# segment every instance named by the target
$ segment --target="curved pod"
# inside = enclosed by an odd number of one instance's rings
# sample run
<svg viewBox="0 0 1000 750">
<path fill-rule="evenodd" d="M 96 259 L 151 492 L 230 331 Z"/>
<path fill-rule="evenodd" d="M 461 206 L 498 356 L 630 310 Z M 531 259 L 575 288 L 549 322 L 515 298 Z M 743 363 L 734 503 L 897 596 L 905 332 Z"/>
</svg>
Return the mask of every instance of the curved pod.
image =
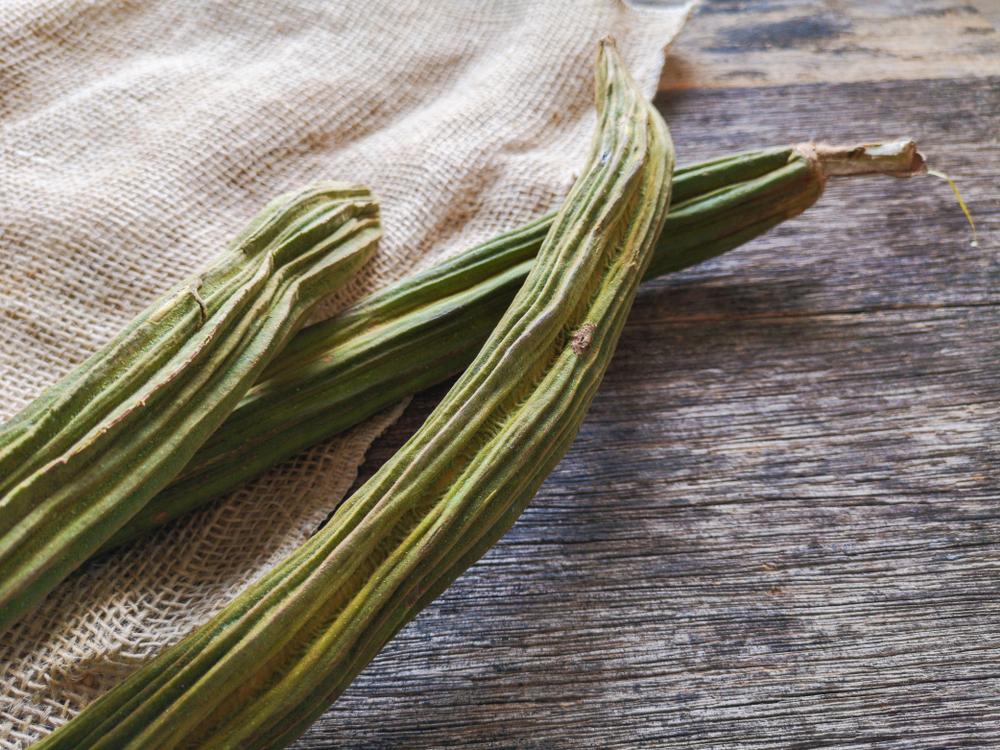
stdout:
<svg viewBox="0 0 1000 750">
<path fill-rule="evenodd" d="M 387 640 L 507 530 L 573 441 L 611 356 L 666 213 L 673 159 L 667 128 L 629 77 L 612 45 L 604 41 L 599 50 L 597 70 L 599 125 L 587 166 L 560 211 L 521 290 L 477 357 L 415 436 L 339 510 L 324 529 L 192 635 L 164 653 L 39 744 L 38 748 L 281 748 L 295 739 L 344 689 Z"/>
<path fill-rule="evenodd" d="M 332 182 L 309 186 L 273 200 L 221 256 L 149 307 L 109 343 L 0 430 L 0 633 L 12 624 L 97 549 L 169 482 L 232 410 L 280 348 L 298 331 L 313 305 L 351 277 L 370 256 L 380 233 L 377 202 L 364 187 Z"/>
</svg>

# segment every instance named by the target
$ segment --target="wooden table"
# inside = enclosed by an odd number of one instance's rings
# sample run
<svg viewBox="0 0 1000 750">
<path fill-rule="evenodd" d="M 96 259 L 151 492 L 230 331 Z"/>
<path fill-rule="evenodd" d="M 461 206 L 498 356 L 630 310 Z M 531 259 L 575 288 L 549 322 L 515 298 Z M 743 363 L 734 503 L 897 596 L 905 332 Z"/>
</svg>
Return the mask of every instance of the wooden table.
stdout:
<svg viewBox="0 0 1000 750">
<path fill-rule="evenodd" d="M 709 0 L 692 19 L 669 57 L 657 103 L 671 126 L 682 163 L 730 151 L 811 139 L 848 142 L 911 136 L 934 167 L 954 175 L 978 225 L 978 247 L 947 183 L 931 177 L 833 182 L 817 207 L 737 252 L 642 288 L 608 375 L 574 446 L 511 533 L 390 644 L 341 699 L 299 742 L 296 748 L 939 748 L 1000 746 L 1000 470 L 1000 324 L 997 248 L 1000 195 L 1000 39 L 992 24 L 998 8 L 949 0 L 910 1 Z M 402 421 L 372 449 L 368 473 L 411 433 L 445 390 L 420 394 Z"/>
</svg>

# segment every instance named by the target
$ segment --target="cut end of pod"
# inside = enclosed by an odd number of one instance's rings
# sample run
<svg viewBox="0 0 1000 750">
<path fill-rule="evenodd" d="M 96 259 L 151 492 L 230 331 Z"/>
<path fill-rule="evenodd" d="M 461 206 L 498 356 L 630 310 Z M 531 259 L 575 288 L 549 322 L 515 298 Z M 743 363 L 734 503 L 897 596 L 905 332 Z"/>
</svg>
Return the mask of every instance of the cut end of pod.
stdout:
<svg viewBox="0 0 1000 750">
<path fill-rule="evenodd" d="M 803 143 L 795 145 L 795 151 L 801 154 L 811 162 L 824 181 L 831 176 L 850 176 L 880 174 L 899 177 L 910 177 L 924 173 L 926 169 L 924 158 L 918 151 L 913 141 L 904 139 L 886 143 L 837 146 L 820 143 Z"/>
</svg>

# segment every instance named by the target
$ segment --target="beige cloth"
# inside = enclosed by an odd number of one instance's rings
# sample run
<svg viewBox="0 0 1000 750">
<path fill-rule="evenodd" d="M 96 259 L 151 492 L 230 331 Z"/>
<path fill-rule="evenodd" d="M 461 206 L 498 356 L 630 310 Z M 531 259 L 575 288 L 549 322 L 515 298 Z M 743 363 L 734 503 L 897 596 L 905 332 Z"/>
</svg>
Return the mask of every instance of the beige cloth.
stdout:
<svg viewBox="0 0 1000 750">
<path fill-rule="evenodd" d="M 316 317 L 328 316 L 355 298 L 527 220 L 558 204 L 583 160 L 595 122 L 591 72 L 598 38 L 612 33 L 637 80 L 653 95 L 663 54 L 691 7 L 635 8 L 616 0 L 477 1 L 467 0 L 213 0 L 9 0 L 0 6 L 0 416 L 5 421 L 96 349 L 162 292 L 217 253 L 268 199 L 312 180 L 341 179 L 363 182 L 381 196 L 384 238 L 374 259 L 351 286 L 323 305 Z M 401 406 L 296 458 L 155 536 L 80 569 L 0 643 L 0 749 L 21 748 L 71 718 L 82 707 L 210 615 L 303 541 L 350 487 L 370 440 L 397 416 Z"/>
</svg>

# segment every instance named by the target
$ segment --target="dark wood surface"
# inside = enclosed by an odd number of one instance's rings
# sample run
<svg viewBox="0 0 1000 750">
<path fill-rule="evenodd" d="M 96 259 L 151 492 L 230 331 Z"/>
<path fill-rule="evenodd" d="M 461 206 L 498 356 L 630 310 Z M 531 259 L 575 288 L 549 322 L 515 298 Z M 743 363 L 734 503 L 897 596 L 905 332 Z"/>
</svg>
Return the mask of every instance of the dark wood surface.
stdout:
<svg viewBox="0 0 1000 750">
<path fill-rule="evenodd" d="M 953 174 L 978 224 L 978 247 L 947 183 L 931 177 L 835 182 L 811 211 L 726 257 L 642 287 L 610 370 L 575 444 L 510 534 L 395 639 L 295 747 L 306 748 L 987 748 L 1000 746 L 1000 462 L 1000 314 L 998 288 L 1000 49 L 988 8 L 945 2 L 786 2 L 718 0 L 696 12 L 668 62 L 658 103 L 673 131 L 681 163 L 733 150 L 813 139 L 848 142 L 911 136 L 934 168 Z M 419 425 L 445 388 L 420 394 L 401 421 L 373 447 L 364 471 L 369 474 Z M 879 12 L 898 37 L 908 27 L 912 38 L 879 38 Z M 826 64 L 839 55 L 846 59 L 843 76 Z M 909 60 L 897 49 L 922 49 L 925 57 Z"/>
</svg>

